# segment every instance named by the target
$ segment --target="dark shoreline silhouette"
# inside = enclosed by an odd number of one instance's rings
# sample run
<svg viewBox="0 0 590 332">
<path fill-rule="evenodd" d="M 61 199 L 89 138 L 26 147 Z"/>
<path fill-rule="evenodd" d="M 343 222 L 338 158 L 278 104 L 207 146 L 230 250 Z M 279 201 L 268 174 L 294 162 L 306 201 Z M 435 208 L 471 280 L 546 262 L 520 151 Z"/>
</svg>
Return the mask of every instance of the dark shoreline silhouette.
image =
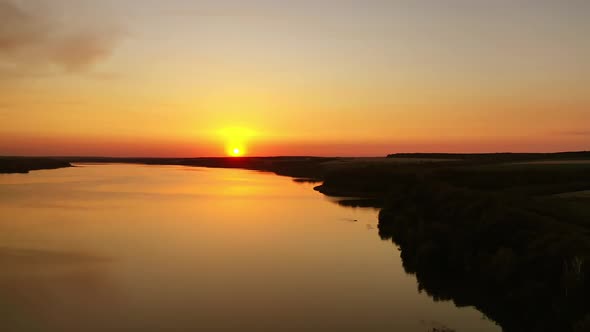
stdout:
<svg viewBox="0 0 590 332">
<path fill-rule="evenodd" d="M 379 216 L 379 232 L 382 239 L 390 239 L 399 247 L 405 271 L 416 275 L 420 288 L 436 300 L 452 300 L 457 306 L 474 306 L 501 326 L 505 332 L 548 331 L 587 331 L 589 314 L 587 300 L 590 293 L 589 280 L 590 236 L 588 220 L 576 215 L 557 199 L 544 197 L 513 196 L 500 192 L 489 192 L 453 187 L 440 183 L 417 180 L 391 195 Z"/>
<path fill-rule="evenodd" d="M 457 306 L 474 306 L 509 332 L 524 331 L 590 331 L 590 308 L 587 303 L 590 293 L 590 197 L 574 193 L 590 190 L 590 151 L 550 154 L 401 154 L 380 158 L 263 157 L 221 158 L 100 158 L 92 157 L 36 158 L 27 163 L 20 161 L 22 166 L 33 167 L 38 162 L 46 167 L 83 162 L 126 163 L 232 168 L 267 171 L 308 181 L 322 181 L 315 189 L 327 195 L 344 198 L 338 201 L 340 205 L 380 207 L 379 230 L 382 240 L 392 240 L 399 247 L 405 270 L 416 276 L 420 288 L 436 300 L 453 300 Z M 5 171 L 4 165 L 6 158 L 0 158 L 0 170 Z"/>
<path fill-rule="evenodd" d="M 28 173 L 34 170 L 44 170 L 70 167 L 72 166 L 68 161 L 47 157 L 0 157 L 0 173 Z"/>
<path fill-rule="evenodd" d="M 48 157 L 0 156 L 0 173 L 26 173 L 33 170 L 51 169 L 71 167 L 71 163 L 131 163 L 153 165 L 175 165 L 216 168 L 237 168 L 273 172 L 280 175 L 320 182 L 335 169 L 343 168 L 348 169 L 366 165 L 370 169 L 377 164 L 375 160 L 401 160 L 400 165 L 428 165 L 445 163 L 469 165 L 478 164 L 493 164 L 503 162 L 521 162 L 547 160 L 551 161 L 568 160 L 590 160 L 590 151 L 579 151 L 577 152 L 540 153 L 484 153 L 480 154 L 410 153 L 391 154 L 384 158 L 328 157 L 297 156 L 257 157 L 208 157 L 186 158 L 136 157 L 82 157 L 78 156 Z M 354 165 L 357 161 L 362 161 L 362 165 Z M 388 166 L 400 166 L 393 163 L 389 163 Z"/>
</svg>

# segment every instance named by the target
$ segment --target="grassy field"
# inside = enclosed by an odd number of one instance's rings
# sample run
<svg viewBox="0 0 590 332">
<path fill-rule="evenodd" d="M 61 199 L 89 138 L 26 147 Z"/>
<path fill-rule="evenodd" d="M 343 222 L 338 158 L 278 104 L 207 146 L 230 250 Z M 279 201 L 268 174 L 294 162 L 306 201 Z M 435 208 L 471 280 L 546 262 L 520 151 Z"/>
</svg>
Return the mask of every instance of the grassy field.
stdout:
<svg viewBox="0 0 590 332">
<path fill-rule="evenodd" d="M 561 195 L 561 197 L 567 198 L 574 197 L 585 198 L 590 198 L 590 190 L 585 190 L 583 191 L 567 192 L 559 195 Z"/>
<path fill-rule="evenodd" d="M 399 248 L 407 272 L 416 275 L 421 288 L 434 298 L 450 300 L 466 305 L 473 305 L 502 326 L 504 331 L 590 331 L 590 313 L 586 300 L 590 297 L 590 159 L 571 159 L 571 155 L 522 161 L 523 156 L 517 155 L 511 161 L 505 154 L 495 159 L 488 155 L 474 158 L 467 156 L 455 164 L 434 164 L 409 172 L 404 170 L 407 181 L 389 185 L 388 198 L 380 214 L 379 230 L 382 237 L 393 240 Z M 382 178 L 385 182 L 396 177 L 391 173 Z"/>
<path fill-rule="evenodd" d="M 590 159 L 588 160 L 542 160 L 536 161 L 520 162 L 514 164 L 535 165 L 567 165 L 590 164 Z"/>
</svg>

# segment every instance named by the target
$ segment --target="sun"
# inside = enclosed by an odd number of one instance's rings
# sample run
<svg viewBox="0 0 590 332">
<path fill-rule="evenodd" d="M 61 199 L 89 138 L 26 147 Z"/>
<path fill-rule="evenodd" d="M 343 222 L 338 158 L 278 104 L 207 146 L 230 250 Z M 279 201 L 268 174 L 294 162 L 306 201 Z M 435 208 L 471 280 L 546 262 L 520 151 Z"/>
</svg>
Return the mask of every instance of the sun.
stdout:
<svg viewBox="0 0 590 332">
<path fill-rule="evenodd" d="M 238 144 L 234 142 L 233 144 L 228 144 L 226 150 L 226 154 L 231 157 L 240 157 L 245 155 L 246 153 L 245 145 L 243 144 Z"/>
<path fill-rule="evenodd" d="M 230 157 L 241 157 L 247 155 L 249 145 L 251 141 L 257 134 L 252 130 L 240 127 L 228 127 L 218 131 L 220 138 L 224 141 L 226 155 Z"/>
</svg>

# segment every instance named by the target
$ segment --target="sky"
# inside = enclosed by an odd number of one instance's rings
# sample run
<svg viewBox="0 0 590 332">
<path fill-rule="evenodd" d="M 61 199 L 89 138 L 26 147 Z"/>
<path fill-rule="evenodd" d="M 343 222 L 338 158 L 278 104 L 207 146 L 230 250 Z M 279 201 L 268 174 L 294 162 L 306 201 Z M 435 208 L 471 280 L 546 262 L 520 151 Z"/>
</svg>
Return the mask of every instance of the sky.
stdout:
<svg viewBox="0 0 590 332">
<path fill-rule="evenodd" d="M 238 148 L 240 155 L 310 155 L 375 156 L 398 152 L 473 152 L 590 150 L 590 0 L 439 1 L 321 0 L 282 1 L 174 0 L 0 0 L 0 155 L 175 156 L 223 156 Z"/>
</svg>

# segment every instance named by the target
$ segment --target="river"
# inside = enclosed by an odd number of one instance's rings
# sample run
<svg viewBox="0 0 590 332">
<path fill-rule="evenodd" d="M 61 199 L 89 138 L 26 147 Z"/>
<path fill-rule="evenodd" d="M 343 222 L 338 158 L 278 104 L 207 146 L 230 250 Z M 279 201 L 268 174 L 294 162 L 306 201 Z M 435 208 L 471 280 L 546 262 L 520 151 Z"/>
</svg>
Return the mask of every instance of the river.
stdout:
<svg viewBox="0 0 590 332">
<path fill-rule="evenodd" d="M 437 302 L 418 290 L 415 277 L 404 272 L 397 248 L 390 242 L 379 239 L 377 227 L 377 209 L 344 207 L 312 190 L 314 184 L 294 182 L 291 178 L 245 170 L 115 164 L 80 164 L 76 167 L 19 174 L 0 175 L 0 313 L 0 325 L 6 331 L 294 331 L 389 331 L 422 332 L 444 327 L 457 331 L 498 331 L 502 330 L 472 307 L 458 308 L 451 302 Z"/>
</svg>

